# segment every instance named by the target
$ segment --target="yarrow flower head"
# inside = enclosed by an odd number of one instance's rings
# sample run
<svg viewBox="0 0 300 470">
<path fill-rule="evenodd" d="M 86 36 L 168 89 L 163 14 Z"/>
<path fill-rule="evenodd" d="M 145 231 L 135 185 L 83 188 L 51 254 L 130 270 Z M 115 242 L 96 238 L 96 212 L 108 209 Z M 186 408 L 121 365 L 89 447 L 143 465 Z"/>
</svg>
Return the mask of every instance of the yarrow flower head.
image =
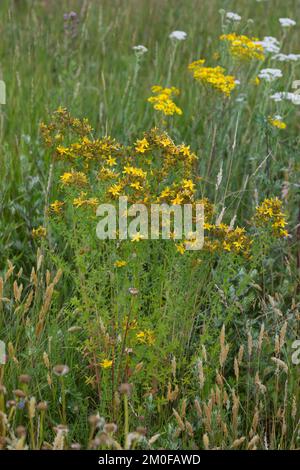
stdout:
<svg viewBox="0 0 300 470">
<path fill-rule="evenodd" d="M 179 91 L 176 87 L 164 88 L 160 86 L 153 86 L 152 89 L 154 96 L 148 97 L 148 101 L 153 104 L 154 109 L 161 112 L 165 115 L 173 115 L 175 114 L 182 115 L 182 110 L 173 102 L 172 97 L 179 95 Z"/>
<path fill-rule="evenodd" d="M 136 54 L 140 56 L 141 55 L 145 54 L 148 50 L 145 46 L 141 45 L 136 45 L 135 47 L 134 45 L 132 49 L 135 51 Z"/>
<path fill-rule="evenodd" d="M 271 82 L 277 79 L 283 77 L 282 72 L 280 69 L 266 68 L 267 69 L 262 69 L 258 75 L 258 77 L 267 81 L 267 82 Z"/>
<path fill-rule="evenodd" d="M 187 33 L 183 31 L 177 31 L 177 30 L 170 33 L 169 38 L 179 41 L 185 40 L 187 36 Z"/>
<path fill-rule="evenodd" d="M 270 36 L 265 36 L 261 41 L 257 41 L 256 44 L 261 45 L 263 48 L 264 52 L 273 53 L 278 53 L 280 50 L 280 44 L 278 40 L 274 37 Z"/>
<path fill-rule="evenodd" d="M 229 75 L 225 75 L 225 69 L 219 66 L 215 67 L 204 67 L 205 60 L 201 59 L 191 63 L 188 67 L 192 72 L 194 78 L 198 81 L 209 85 L 213 88 L 221 92 L 227 96 L 229 96 L 232 91 L 236 86 L 236 80 L 234 76 Z"/>
<path fill-rule="evenodd" d="M 227 19 L 233 22 L 239 22 L 241 20 L 241 16 L 236 13 L 232 12 L 227 12 L 226 15 L 226 19 Z"/>
<path fill-rule="evenodd" d="M 293 20 L 289 18 L 279 18 L 279 21 L 282 27 L 287 28 L 291 27 L 296 25 L 296 21 Z"/>
<path fill-rule="evenodd" d="M 294 104 L 299 105 L 300 103 L 300 95 L 295 93 L 287 92 L 282 92 L 277 92 L 270 97 L 273 101 L 278 102 L 285 100 L 292 102 Z"/>
<path fill-rule="evenodd" d="M 260 43 L 258 45 L 259 39 L 254 37 L 250 38 L 244 35 L 238 35 L 235 33 L 231 33 L 229 34 L 220 36 L 220 39 L 229 43 L 230 47 L 230 53 L 236 58 L 249 60 L 253 59 L 264 60 L 265 57 L 263 47 Z"/>
<path fill-rule="evenodd" d="M 296 54 L 290 53 L 288 54 L 280 53 L 275 55 L 274 55 L 272 59 L 275 60 L 277 60 L 281 62 L 295 62 L 299 60 L 300 60 L 300 54 Z"/>
</svg>

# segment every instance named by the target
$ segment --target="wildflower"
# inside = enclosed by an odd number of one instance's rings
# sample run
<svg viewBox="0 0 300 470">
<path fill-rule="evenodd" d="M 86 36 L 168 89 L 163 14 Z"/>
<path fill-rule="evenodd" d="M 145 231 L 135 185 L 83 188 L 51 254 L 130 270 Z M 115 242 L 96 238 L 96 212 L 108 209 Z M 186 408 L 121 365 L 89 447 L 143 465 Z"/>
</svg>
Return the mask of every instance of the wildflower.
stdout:
<svg viewBox="0 0 300 470">
<path fill-rule="evenodd" d="M 300 95 L 295 93 L 287 92 L 276 92 L 275 94 L 271 95 L 271 97 L 270 98 L 276 102 L 279 102 L 283 100 L 291 101 L 294 104 L 300 104 Z"/>
<path fill-rule="evenodd" d="M 104 167 L 103 166 L 97 176 L 99 180 L 105 180 L 114 179 L 119 177 L 119 173 L 117 173 L 113 170 Z"/>
<path fill-rule="evenodd" d="M 100 366 L 104 369 L 106 369 L 111 368 L 111 367 L 113 363 L 113 361 L 108 359 L 104 359 L 100 364 Z"/>
<path fill-rule="evenodd" d="M 70 151 L 68 148 L 62 146 L 58 146 L 56 149 L 57 154 L 61 157 L 66 156 L 64 155 L 69 155 Z"/>
<path fill-rule="evenodd" d="M 56 214 L 60 214 L 65 203 L 62 201 L 55 200 L 54 202 L 50 204 L 50 212 Z"/>
<path fill-rule="evenodd" d="M 183 188 L 189 191 L 194 192 L 195 188 L 195 184 L 192 180 L 184 179 L 183 182 Z"/>
<path fill-rule="evenodd" d="M 266 68 L 267 69 L 262 69 L 258 75 L 258 77 L 267 81 L 267 82 L 271 82 L 277 79 L 277 78 L 281 78 L 283 75 L 282 76 L 282 72 L 280 69 Z"/>
<path fill-rule="evenodd" d="M 140 191 L 144 188 L 143 187 L 140 183 L 141 182 L 134 182 L 130 184 L 130 187 L 138 191 Z"/>
<path fill-rule="evenodd" d="M 286 123 L 284 122 L 283 121 L 282 117 L 278 115 L 275 115 L 277 116 L 267 118 L 269 122 L 273 127 L 275 127 L 279 129 L 285 129 L 286 127 Z"/>
<path fill-rule="evenodd" d="M 177 252 L 181 254 L 182 255 L 184 254 L 186 250 L 184 244 L 180 243 L 182 244 L 177 244 L 176 247 Z"/>
<path fill-rule="evenodd" d="M 108 190 L 108 192 L 112 197 L 116 198 L 120 196 L 123 188 L 121 184 L 115 183 L 117 184 L 112 185 Z"/>
<path fill-rule="evenodd" d="M 282 211 L 282 201 L 275 197 L 276 198 L 265 199 L 260 205 L 256 207 L 256 212 L 254 217 L 254 221 L 260 226 L 270 223 L 273 231 L 273 235 L 279 237 L 284 237 L 288 235 L 288 233 L 284 228 L 287 224 L 285 215 Z"/>
<path fill-rule="evenodd" d="M 123 174 L 136 177 L 143 179 L 145 179 L 147 175 L 147 173 L 143 170 L 141 168 L 129 166 L 124 166 Z"/>
<path fill-rule="evenodd" d="M 81 192 L 80 196 L 78 198 L 74 198 L 73 203 L 74 207 L 78 208 L 86 206 L 95 207 L 99 204 L 99 200 L 96 198 L 87 198 L 86 200 L 85 195 L 86 197 L 87 193 Z"/>
<path fill-rule="evenodd" d="M 228 97 L 236 85 L 234 76 L 224 74 L 225 69 L 219 66 L 215 67 L 204 67 L 205 60 L 200 59 L 191 63 L 188 67 L 192 72 L 195 79 L 196 80 L 209 85 L 214 88 L 221 92 Z"/>
<path fill-rule="evenodd" d="M 152 330 L 144 330 L 146 331 L 141 331 L 136 334 L 137 341 L 142 344 L 144 344 L 153 345 L 155 342 L 154 334 Z"/>
<path fill-rule="evenodd" d="M 282 27 L 287 28 L 291 27 L 296 25 L 296 21 L 293 20 L 289 18 L 279 18 L 279 21 Z"/>
<path fill-rule="evenodd" d="M 241 59 L 245 59 L 249 60 L 253 59 L 264 60 L 264 53 L 262 45 L 258 43 L 258 38 L 250 38 L 244 35 L 238 35 L 235 33 L 231 33 L 229 34 L 220 36 L 221 41 L 227 41 L 230 45 L 230 51 L 233 56 Z"/>
<path fill-rule="evenodd" d="M 169 38 L 174 39 L 178 41 L 181 41 L 186 39 L 187 35 L 187 33 L 183 31 L 172 31 L 174 32 L 170 33 Z"/>
<path fill-rule="evenodd" d="M 141 139 L 143 140 L 137 140 L 135 144 L 135 148 L 136 152 L 141 153 L 145 153 L 149 148 L 149 143 L 146 138 Z"/>
<path fill-rule="evenodd" d="M 135 234 L 131 239 L 132 242 L 137 242 L 141 241 L 144 238 L 139 232 Z"/>
<path fill-rule="evenodd" d="M 264 51 L 265 52 L 274 53 L 278 53 L 280 50 L 280 44 L 278 40 L 274 37 L 270 36 L 266 36 L 260 41 L 256 41 L 256 44 L 261 45 Z"/>
<path fill-rule="evenodd" d="M 32 230 L 32 234 L 33 238 L 37 239 L 38 238 L 45 238 L 47 234 L 47 231 L 45 227 L 41 226 L 40 226 L 35 229 Z"/>
<path fill-rule="evenodd" d="M 87 184 L 87 176 L 82 172 L 70 171 L 72 172 L 67 172 L 60 176 L 60 179 L 63 185 L 74 185 L 83 186 Z"/>
<path fill-rule="evenodd" d="M 233 22 L 239 22 L 241 20 L 241 16 L 236 13 L 232 12 L 227 12 L 226 15 L 226 19 L 227 19 Z"/>
<path fill-rule="evenodd" d="M 109 157 L 106 159 L 106 163 L 110 166 L 115 166 L 117 164 L 116 159 L 117 158 L 113 158 L 110 154 Z"/>
<path fill-rule="evenodd" d="M 174 205 L 178 205 L 182 204 L 183 200 L 183 197 L 179 194 L 175 195 L 177 196 L 170 202 Z"/>
<path fill-rule="evenodd" d="M 66 365 L 57 365 L 53 367 L 53 370 L 54 374 L 61 377 L 67 375 L 69 372 L 69 367 Z"/>
<path fill-rule="evenodd" d="M 286 54 L 280 53 L 273 56 L 273 60 L 277 60 L 281 62 L 295 62 L 299 60 L 300 60 L 300 54 L 292 54 L 294 53 Z"/>
<path fill-rule="evenodd" d="M 118 268 L 119 268 L 123 267 L 127 265 L 127 262 L 123 260 L 117 260 L 116 262 L 115 260 L 114 266 Z"/>
<path fill-rule="evenodd" d="M 164 88 L 160 86 L 153 86 L 152 91 L 155 96 L 148 97 L 148 101 L 153 104 L 154 109 L 160 111 L 165 115 L 173 115 L 175 114 L 182 115 L 182 110 L 173 102 L 172 97 L 174 95 L 178 95 L 179 91 L 176 87 Z"/>
<path fill-rule="evenodd" d="M 132 50 L 133 49 L 136 53 L 138 56 L 145 54 L 148 50 L 145 46 L 141 45 L 135 45 L 137 46 L 133 46 Z"/>
<path fill-rule="evenodd" d="M 131 286 L 128 290 L 130 294 L 134 296 L 138 295 L 139 291 L 137 288 L 132 287 Z"/>
</svg>

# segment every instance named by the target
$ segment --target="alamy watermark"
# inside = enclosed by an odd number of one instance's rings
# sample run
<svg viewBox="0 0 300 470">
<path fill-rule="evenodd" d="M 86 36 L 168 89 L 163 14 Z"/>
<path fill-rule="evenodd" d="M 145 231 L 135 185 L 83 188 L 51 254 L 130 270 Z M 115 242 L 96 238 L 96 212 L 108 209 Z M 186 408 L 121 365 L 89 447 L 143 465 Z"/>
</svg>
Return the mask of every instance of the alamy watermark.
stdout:
<svg viewBox="0 0 300 470">
<path fill-rule="evenodd" d="M 204 208 L 203 204 L 197 204 L 169 205 L 165 203 L 159 204 L 151 204 L 149 207 L 144 204 L 134 204 L 128 205 L 128 198 L 125 196 L 120 196 L 118 204 L 114 205 L 109 203 L 99 205 L 96 212 L 97 216 L 102 217 L 97 225 L 96 232 L 98 238 L 102 240 L 109 239 L 130 240 L 166 240 L 170 239 L 175 240 L 184 240 L 186 250 L 198 250 L 202 249 L 204 242 Z"/>
</svg>

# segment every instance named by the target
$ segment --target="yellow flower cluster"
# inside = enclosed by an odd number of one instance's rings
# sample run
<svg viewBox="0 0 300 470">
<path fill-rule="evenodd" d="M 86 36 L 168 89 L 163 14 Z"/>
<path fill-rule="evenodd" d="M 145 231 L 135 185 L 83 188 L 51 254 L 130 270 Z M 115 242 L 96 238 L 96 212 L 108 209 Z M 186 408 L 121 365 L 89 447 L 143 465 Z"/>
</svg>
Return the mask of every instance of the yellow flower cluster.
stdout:
<svg viewBox="0 0 300 470">
<path fill-rule="evenodd" d="M 264 50 L 262 45 L 257 43 L 259 39 L 254 37 L 250 38 L 244 35 L 238 35 L 235 33 L 231 33 L 220 36 L 220 39 L 229 43 L 230 45 L 230 51 L 233 56 L 242 59 L 250 60 L 252 59 L 265 60 Z"/>
<path fill-rule="evenodd" d="M 93 130 L 89 123 L 85 118 L 81 120 L 77 118 L 73 118 L 67 110 L 63 107 L 59 107 L 53 114 L 53 121 L 49 124 L 41 123 L 40 128 L 41 133 L 43 137 L 44 141 L 47 146 L 52 146 L 64 140 L 65 136 L 61 130 L 67 128 L 74 132 L 78 135 L 84 136 L 90 134 Z"/>
<path fill-rule="evenodd" d="M 272 126 L 281 130 L 287 129 L 286 128 L 287 126 L 285 122 L 278 118 L 274 118 L 270 117 L 269 116 L 268 121 Z"/>
<path fill-rule="evenodd" d="M 55 200 L 54 202 L 50 204 L 50 208 L 49 209 L 50 213 L 56 214 L 60 214 L 65 203 L 63 201 Z"/>
<path fill-rule="evenodd" d="M 202 83 L 207 84 L 227 96 L 229 96 L 232 91 L 236 86 L 235 77 L 230 75 L 225 75 L 225 69 L 219 66 L 213 67 L 204 67 L 205 60 L 200 59 L 191 63 L 188 67 L 192 72 L 194 79 Z"/>
<path fill-rule="evenodd" d="M 145 344 L 152 345 L 155 343 L 155 339 L 154 334 L 152 330 L 144 330 L 146 331 L 141 331 L 136 334 L 137 341 L 142 344 Z"/>
<path fill-rule="evenodd" d="M 286 215 L 282 211 L 282 201 L 277 198 L 266 198 L 260 205 L 256 207 L 256 213 L 254 217 L 254 221 L 260 226 L 263 226 L 267 224 L 271 224 L 272 230 L 274 235 L 278 237 L 285 237 L 288 235 L 288 231 L 284 228 L 287 226 Z"/>
<path fill-rule="evenodd" d="M 100 362 L 100 364 L 101 368 L 106 369 L 111 368 L 113 363 L 113 361 L 108 359 L 105 359 Z"/>
<path fill-rule="evenodd" d="M 207 232 L 207 236 L 205 239 L 204 249 L 205 249 L 211 252 L 218 252 L 222 251 L 231 252 L 239 254 L 243 254 L 245 256 L 249 256 L 252 242 L 250 238 L 248 237 L 244 228 L 238 227 L 232 228 L 227 225 L 222 223 L 217 225 L 208 223 L 204 223 L 204 228 Z"/>
<path fill-rule="evenodd" d="M 33 238 L 37 239 L 40 238 L 45 238 L 47 234 L 46 228 L 42 226 L 40 226 L 35 229 L 32 230 L 32 234 Z"/>
<path fill-rule="evenodd" d="M 172 97 L 179 95 L 179 91 L 176 87 L 164 88 L 160 86 L 153 86 L 151 90 L 154 95 L 148 98 L 148 101 L 153 104 L 154 109 L 160 111 L 165 115 L 169 116 L 175 114 L 182 115 L 182 110 L 173 102 Z"/>
<path fill-rule="evenodd" d="M 65 172 L 62 176 L 61 174 L 60 179 L 63 185 L 70 185 L 83 186 L 87 185 L 87 177 L 85 173 L 81 172 L 72 171 L 70 172 Z"/>
<path fill-rule="evenodd" d="M 165 131 L 154 128 L 144 134 L 130 146 L 125 147 L 109 137 L 97 139 L 80 134 L 76 141 L 71 141 L 68 133 L 68 147 L 63 147 L 64 139 L 58 147 L 55 139 L 53 140 L 54 156 L 59 156 L 61 161 L 58 166 L 67 164 L 72 168 L 60 176 L 62 191 L 67 186 L 73 186 L 75 191 L 80 188 L 79 195 L 66 193 L 65 199 L 52 202 L 49 207 L 49 214 L 61 214 L 68 200 L 76 208 L 96 208 L 100 200 L 95 196 L 96 190 L 101 196 L 105 193 L 109 200 L 114 200 L 121 196 L 127 196 L 129 203 L 142 203 L 146 205 L 161 203 L 172 205 L 193 204 L 204 204 L 205 249 L 211 252 L 228 252 L 249 256 L 252 242 L 244 228 L 212 223 L 214 207 L 207 198 L 198 199 L 197 194 L 197 184 L 201 177 L 197 176 L 197 155 L 185 144 L 176 145 Z M 276 236 L 287 236 L 285 217 L 281 210 L 281 203 L 277 198 L 267 200 L 257 208 L 255 219 L 257 225 L 271 221 L 273 230 Z M 176 244 L 177 251 L 182 254 L 186 251 L 190 239 Z M 32 231 L 35 237 L 45 236 L 45 229 L 41 227 Z M 126 261 L 118 260 L 113 264 L 118 269 L 126 265 Z M 66 130 L 60 122 L 61 127 L 55 127 L 55 131 L 64 136 Z M 202 68 L 202 61 L 192 69 Z M 133 241 L 139 242 L 142 238 L 137 235 Z M 89 188 L 89 192 L 81 186 Z M 90 127 L 86 121 L 85 126 Z"/>
<path fill-rule="evenodd" d="M 83 192 L 81 192 L 79 197 L 78 198 L 74 198 L 73 203 L 74 207 L 78 208 L 83 207 L 95 207 L 99 205 L 99 201 L 98 199 L 93 197 L 91 198 L 87 198 L 87 193 Z"/>
</svg>

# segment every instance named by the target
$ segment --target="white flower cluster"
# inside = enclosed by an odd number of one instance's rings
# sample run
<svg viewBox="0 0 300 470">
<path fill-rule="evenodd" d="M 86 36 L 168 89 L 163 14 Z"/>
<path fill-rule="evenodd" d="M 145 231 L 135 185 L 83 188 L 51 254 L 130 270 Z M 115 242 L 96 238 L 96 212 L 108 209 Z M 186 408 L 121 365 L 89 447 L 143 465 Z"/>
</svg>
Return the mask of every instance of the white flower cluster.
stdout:
<svg viewBox="0 0 300 470">
<path fill-rule="evenodd" d="M 262 41 L 258 41 L 255 43 L 261 45 L 264 49 L 265 52 L 276 53 L 278 53 L 280 50 L 280 44 L 278 40 L 274 37 L 270 36 L 266 36 L 268 37 L 264 37 Z"/>
<path fill-rule="evenodd" d="M 183 31 L 173 31 L 169 36 L 169 38 L 174 39 L 180 41 L 185 40 L 187 36 L 187 33 Z"/>
<path fill-rule="evenodd" d="M 288 54 L 280 53 L 275 55 L 274 55 L 272 59 L 277 60 L 281 62 L 293 62 L 300 60 L 300 54 L 296 54 L 290 53 Z"/>
<path fill-rule="evenodd" d="M 148 51 L 148 50 L 145 46 L 141 45 L 136 45 L 138 46 L 133 46 L 133 50 L 139 55 L 142 55 Z"/>
<path fill-rule="evenodd" d="M 287 27 L 291 27 L 296 25 L 296 22 L 293 20 L 289 18 L 280 18 L 279 21 L 282 27 L 286 28 Z"/>
<path fill-rule="evenodd" d="M 280 69 L 266 68 L 267 69 L 262 69 L 258 75 L 258 77 L 267 81 L 267 82 L 271 82 L 277 79 L 283 77 L 282 72 Z"/>
<path fill-rule="evenodd" d="M 226 15 L 226 19 L 231 21 L 234 22 L 239 22 L 241 20 L 241 16 L 236 13 L 232 12 L 227 12 Z"/>
<path fill-rule="evenodd" d="M 286 100 L 291 102 L 294 104 L 300 104 L 300 95 L 295 93 L 287 92 L 277 92 L 270 97 L 270 98 L 276 102 L 280 102 L 284 100 Z"/>
</svg>

